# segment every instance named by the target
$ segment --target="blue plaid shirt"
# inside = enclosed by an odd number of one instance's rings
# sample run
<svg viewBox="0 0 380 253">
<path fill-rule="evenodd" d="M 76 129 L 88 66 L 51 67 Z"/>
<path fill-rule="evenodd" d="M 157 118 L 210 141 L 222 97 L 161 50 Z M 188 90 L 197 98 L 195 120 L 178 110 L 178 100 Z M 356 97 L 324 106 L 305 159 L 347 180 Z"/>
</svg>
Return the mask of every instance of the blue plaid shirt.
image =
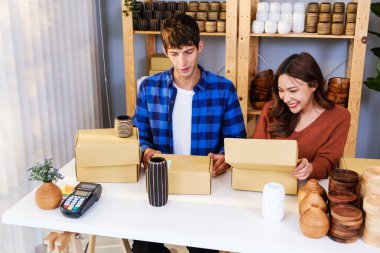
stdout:
<svg viewBox="0 0 380 253">
<path fill-rule="evenodd" d="M 246 138 L 246 131 L 241 109 L 235 88 L 231 82 L 225 78 L 204 70 L 200 65 L 201 74 L 201 78 L 194 88 L 194 93 L 192 104 L 191 135 L 191 155 L 206 155 L 211 152 L 214 153 L 224 153 L 224 138 Z M 143 152 L 147 147 L 169 154 L 173 154 L 173 143 L 172 114 L 176 97 L 177 90 L 173 85 L 172 69 L 154 75 L 146 79 L 141 83 L 137 97 L 136 110 L 133 120 L 135 126 L 139 128 L 140 145 Z"/>
</svg>

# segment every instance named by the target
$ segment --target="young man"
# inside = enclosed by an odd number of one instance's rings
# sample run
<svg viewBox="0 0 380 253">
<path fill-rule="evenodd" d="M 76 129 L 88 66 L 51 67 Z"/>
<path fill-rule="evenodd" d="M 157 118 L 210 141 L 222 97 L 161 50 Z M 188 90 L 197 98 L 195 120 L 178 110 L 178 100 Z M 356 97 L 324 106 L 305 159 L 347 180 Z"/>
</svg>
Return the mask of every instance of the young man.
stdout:
<svg viewBox="0 0 380 253">
<path fill-rule="evenodd" d="M 209 155 L 213 160 L 212 176 L 216 176 L 226 171 L 230 166 L 225 162 L 224 151 L 224 138 L 246 138 L 246 132 L 242 113 L 235 89 L 231 81 L 204 70 L 198 63 L 198 59 L 203 49 L 203 43 L 200 39 L 198 26 L 194 19 L 184 14 L 179 14 L 169 18 L 164 22 L 161 32 L 164 52 L 172 62 L 173 68 L 161 73 L 156 74 L 144 80 L 139 88 L 134 123 L 140 130 L 140 144 L 143 154 L 143 162 L 145 166 L 155 153 L 161 153 L 191 155 Z M 148 253 L 170 252 L 163 244 L 135 241 L 132 249 L 134 253 L 150 252 Z M 190 253 L 201 252 L 219 252 L 214 250 L 198 249 L 188 247 Z"/>
</svg>

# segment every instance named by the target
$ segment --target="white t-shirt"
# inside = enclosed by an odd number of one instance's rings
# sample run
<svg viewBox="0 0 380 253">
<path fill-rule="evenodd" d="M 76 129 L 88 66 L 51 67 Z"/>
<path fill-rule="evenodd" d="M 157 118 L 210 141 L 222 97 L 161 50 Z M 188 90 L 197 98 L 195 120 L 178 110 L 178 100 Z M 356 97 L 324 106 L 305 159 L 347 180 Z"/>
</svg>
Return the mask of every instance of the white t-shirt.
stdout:
<svg viewBox="0 0 380 253">
<path fill-rule="evenodd" d="M 174 150 L 174 154 L 191 155 L 191 130 L 192 108 L 192 102 L 195 91 L 191 90 L 192 91 L 182 89 L 173 83 L 174 87 L 177 89 L 177 93 L 174 105 L 172 117 L 173 137 Z"/>
</svg>

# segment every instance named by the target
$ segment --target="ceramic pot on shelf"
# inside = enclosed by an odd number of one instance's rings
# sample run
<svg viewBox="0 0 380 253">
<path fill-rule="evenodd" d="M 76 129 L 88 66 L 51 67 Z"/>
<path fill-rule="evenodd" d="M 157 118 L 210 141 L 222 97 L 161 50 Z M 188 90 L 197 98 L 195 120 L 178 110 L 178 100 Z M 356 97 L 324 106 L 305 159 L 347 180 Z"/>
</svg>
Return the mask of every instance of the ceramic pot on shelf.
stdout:
<svg viewBox="0 0 380 253">
<path fill-rule="evenodd" d="M 41 184 L 41 186 L 36 190 L 35 195 L 35 200 L 37 204 L 41 209 L 48 210 L 58 208 L 62 200 L 62 194 L 61 190 L 57 185 L 52 182 L 45 182 Z"/>
</svg>

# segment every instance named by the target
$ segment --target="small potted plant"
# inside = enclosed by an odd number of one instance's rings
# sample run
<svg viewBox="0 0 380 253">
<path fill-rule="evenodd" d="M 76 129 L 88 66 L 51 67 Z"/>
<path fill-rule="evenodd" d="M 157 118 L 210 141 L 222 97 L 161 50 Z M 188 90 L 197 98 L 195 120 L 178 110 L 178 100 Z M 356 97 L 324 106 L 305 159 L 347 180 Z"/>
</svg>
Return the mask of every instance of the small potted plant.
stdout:
<svg viewBox="0 0 380 253">
<path fill-rule="evenodd" d="M 53 162 L 52 158 L 44 159 L 44 163 L 38 163 L 34 166 L 28 169 L 29 175 L 28 179 L 30 181 L 34 180 L 43 182 L 41 186 L 37 190 L 35 194 L 35 200 L 38 206 L 42 209 L 46 210 L 53 209 L 57 208 L 60 204 L 62 199 L 62 194 L 61 189 L 54 183 L 61 179 L 65 177 L 60 173 L 59 169 L 53 167 Z"/>
</svg>

